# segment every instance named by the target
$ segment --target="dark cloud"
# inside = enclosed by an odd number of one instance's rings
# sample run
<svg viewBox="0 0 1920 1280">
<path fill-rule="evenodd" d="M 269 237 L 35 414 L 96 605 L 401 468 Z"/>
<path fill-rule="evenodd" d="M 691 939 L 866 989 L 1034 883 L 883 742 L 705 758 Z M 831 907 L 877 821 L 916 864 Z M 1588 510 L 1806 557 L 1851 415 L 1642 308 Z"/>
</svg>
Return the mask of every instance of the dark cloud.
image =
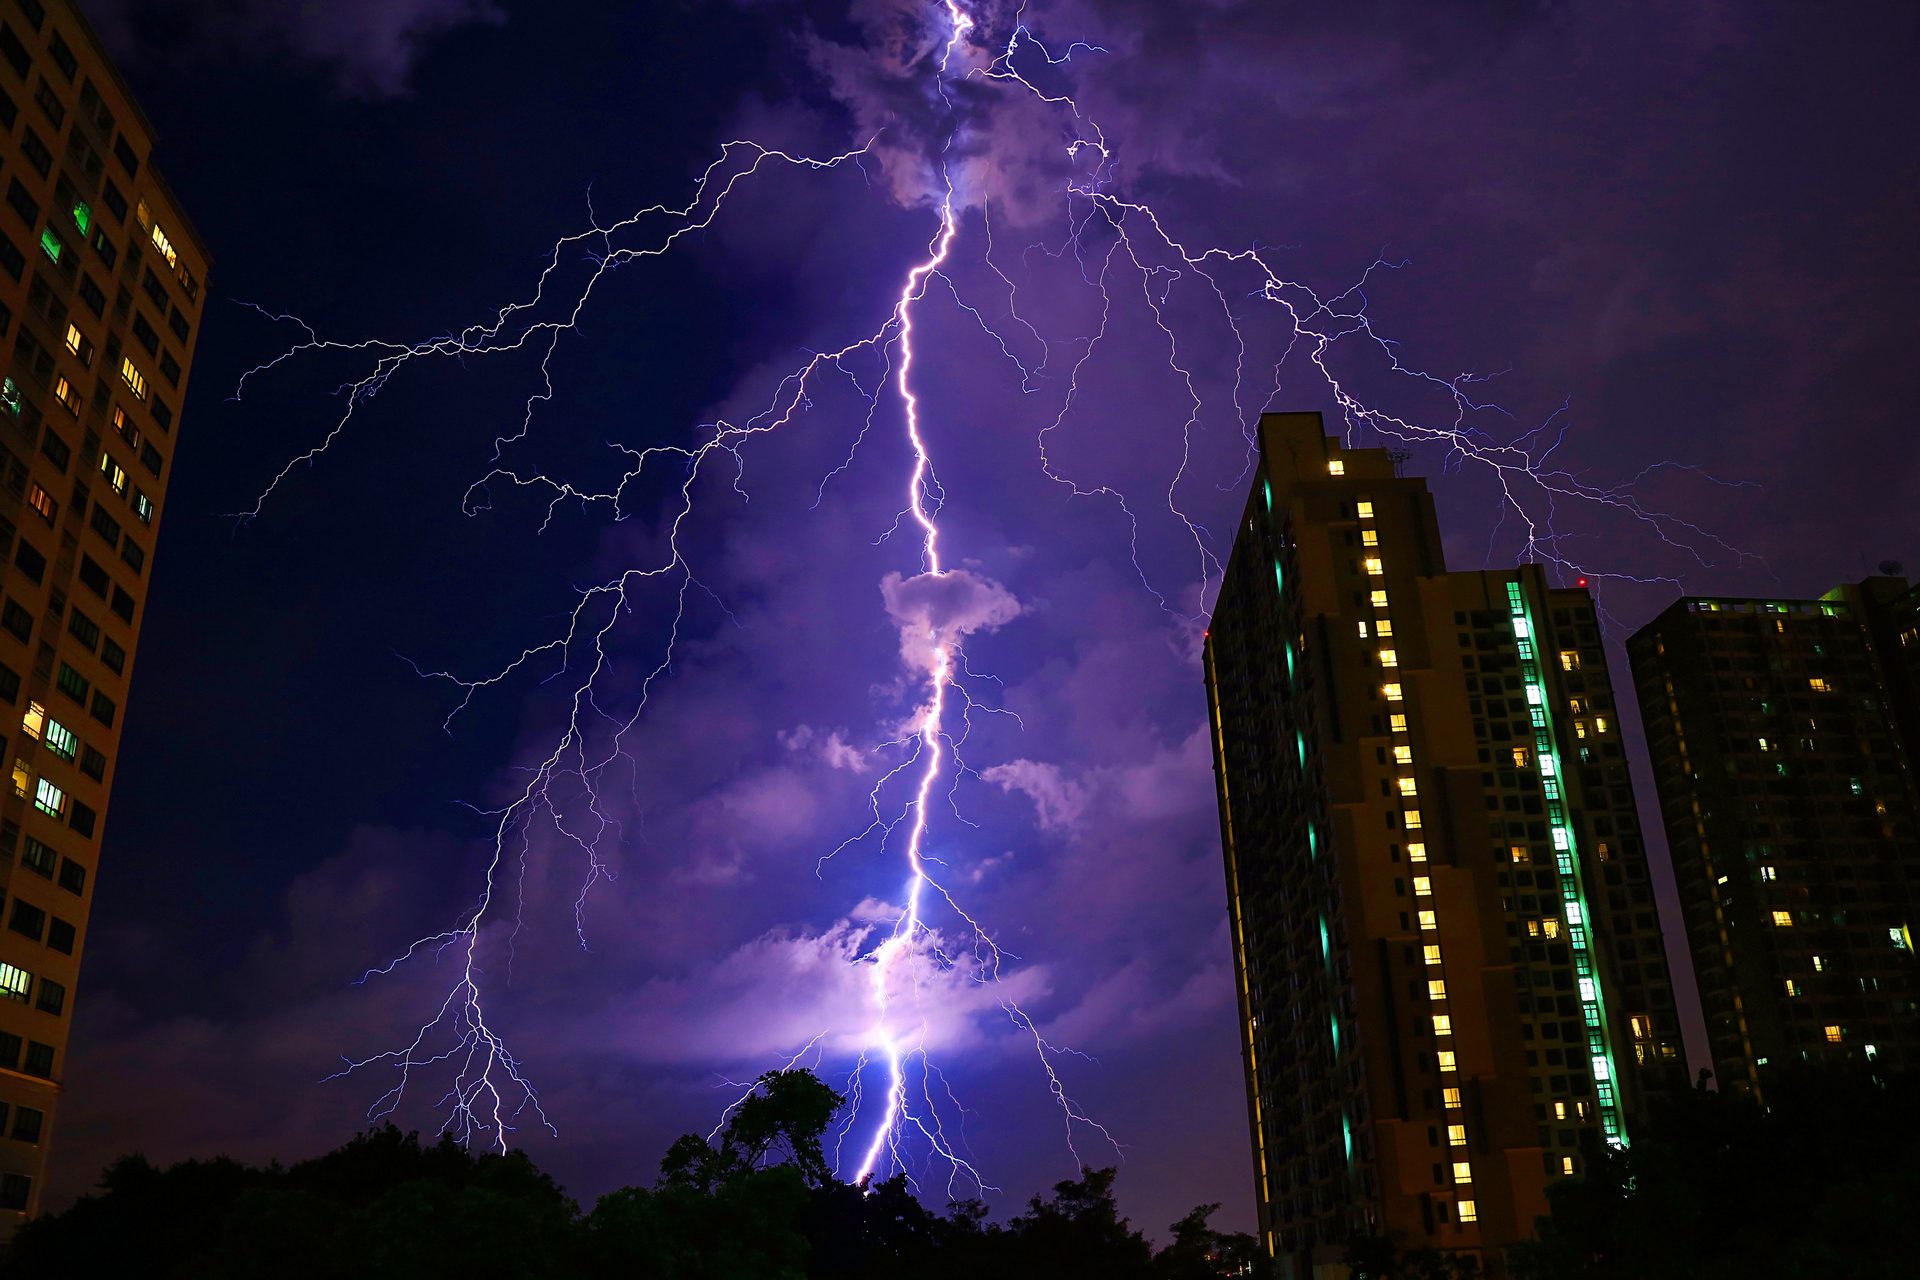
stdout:
<svg viewBox="0 0 1920 1280">
<path fill-rule="evenodd" d="M 466 26 L 504 23 L 506 10 L 495 0 L 241 0 L 237 3 L 211 3 L 207 0 L 106 0 L 88 7 L 89 15 L 117 59 L 185 74 L 194 66 L 218 58 L 282 61 L 326 74 L 341 97 L 388 100 L 408 93 L 415 66 L 435 41 Z"/>
</svg>

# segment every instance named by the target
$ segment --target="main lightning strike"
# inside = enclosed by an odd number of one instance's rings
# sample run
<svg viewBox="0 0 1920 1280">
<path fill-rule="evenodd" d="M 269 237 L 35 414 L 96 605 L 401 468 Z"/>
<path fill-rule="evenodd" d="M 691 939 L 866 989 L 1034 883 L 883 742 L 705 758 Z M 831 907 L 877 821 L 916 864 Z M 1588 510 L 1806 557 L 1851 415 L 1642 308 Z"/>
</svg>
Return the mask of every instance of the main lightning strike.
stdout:
<svg viewBox="0 0 1920 1280">
<path fill-rule="evenodd" d="M 1003 44 L 986 46 L 974 6 L 939 0 L 929 7 L 945 34 L 929 70 L 945 119 L 939 148 L 927 158 L 937 176 L 935 232 L 872 332 L 809 358 L 779 381 L 766 406 L 742 422 L 712 422 L 693 445 L 613 446 L 628 462 L 611 487 L 584 486 L 510 464 L 506 451 L 532 433 L 537 408 L 554 397 L 551 360 L 609 270 L 665 254 L 687 235 L 711 227 L 738 186 L 773 165 L 820 172 L 863 161 L 879 141 L 817 159 L 738 140 L 725 144 L 682 207 L 659 204 L 557 241 L 529 299 L 502 307 L 489 322 L 417 343 L 323 340 L 302 323 L 303 340 L 242 377 L 236 391 L 295 356 L 324 351 L 372 356 L 372 368 L 341 387 L 347 406 L 319 444 L 286 463 L 246 515 L 253 518 L 298 465 L 318 459 L 397 372 L 418 360 L 539 351 L 540 387 L 525 400 L 518 429 L 495 437 L 488 469 L 464 495 L 468 515 L 488 509 L 496 485 L 545 494 L 545 525 L 568 503 L 626 518 L 635 487 L 654 465 L 683 469 L 669 500 L 663 558 L 630 568 L 580 592 L 562 633 L 478 678 L 424 670 L 459 691 L 448 724 L 481 693 L 543 662 L 578 675 L 559 740 L 494 818 L 494 840 L 480 895 L 454 928 L 420 938 L 361 979 L 379 978 L 422 956 L 459 955 L 459 977 L 434 1014 L 402 1048 L 346 1062 L 339 1075 L 384 1067 L 395 1077 L 370 1110 L 376 1119 L 398 1108 L 418 1071 L 449 1071 L 443 1131 L 502 1148 L 528 1115 L 551 1130 L 532 1083 L 489 1022 L 480 944 L 504 876 L 525 873 L 537 823 L 554 832 L 586 869 L 573 907 L 582 946 L 586 896 L 611 869 L 603 845 L 622 836 L 599 796 L 672 664 L 691 591 L 703 589 L 681 545 L 699 478 L 724 455 L 739 469 L 748 442 L 792 425 L 822 377 L 845 378 L 869 406 L 845 461 L 821 478 L 816 507 L 868 438 L 890 380 L 912 460 L 895 529 L 917 529 L 919 574 L 943 579 L 939 517 L 943 500 L 916 385 L 915 315 L 936 279 L 1020 372 L 1023 393 L 1043 390 L 1056 344 L 1074 349 L 1056 411 L 1035 438 L 1041 471 L 1073 496 L 1112 500 L 1128 522 L 1130 555 L 1143 584 L 1169 614 L 1191 624 L 1141 565 L 1139 508 L 1115 486 L 1074 480 L 1055 465 L 1048 438 L 1066 425 L 1117 304 L 1113 283 L 1131 273 L 1187 402 L 1179 464 L 1166 485 L 1165 504 L 1194 546 L 1196 599 L 1203 603 L 1221 568 L 1207 528 L 1181 502 L 1206 401 L 1170 301 L 1193 281 L 1224 319 L 1235 346 L 1230 408 L 1252 452 L 1257 414 L 1280 394 L 1279 367 L 1301 349 L 1353 430 L 1440 449 L 1449 464 L 1484 467 L 1524 532 L 1523 555 L 1571 576 L 1617 577 L 1575 561 L 1553 529 L 1555 505 L 1566 501 L 1612 510 L 1693 552 L 1738 553 L 1693 524 L 1639 502 L 1631 485 L 1597 486 L 1550 464 L 1566 428 L 1500 441 L 1469 425 L 1476 377 L 1442 378 L 1406 367 L 1366 314 L 1365 282 L 1329 299 L 1282 275 L 1263 250 L 1192 247 L 1171 233 L 1153 207 L 1120 194 L 1114 147 L 1069 92 L 1042 90 L 1018 64 L 1029 47 L 1054 74 L 1100 46 L 1075 40 L 1056 55 L 1036 38 L 1020 3 Z M 971 981 L 998 986 L 1005 953 L 935 876 L 928 843 L 931 807 L 945 777 L 949 802 L 965 770 L 949 715 L 957 696 L 963 724 L 976 706 L 960 636 L 925 622 L 924 702 L 892 745 L 905 755 L 873 784 L 871 824 L 820 859 L 877 834 L 884 848 L 904 824 L 907 879 L 897 916 L 872 928 L 878 944 L 861 952 L 872 1019 L 864 1029 L 822 1029 L 787 1064 L 820 1059 L 832 1042 L 855 1045 L 843 1142 L 859 1124 L 869 1070 L 885 1077 L 878 1113 L 857 1145 L 856 1182 L 912 1170 L 915 1137 L 956 1181 L 987 1188 L 959 1142 L 949 1140 L 934 1080 L 955 1110 L 954 1093 L 928 1054 L 934 1027 L 924 1007 L 931 972 L 963 969 Z M 968 122 L 947 91 L 962 79 L 1005 88 L 1066 117 L 1066 234 L 1048 255 L 1074 254 L 1083 281 L 1100 296 L 1096 331 L 1051 342 L 1020 309 L 1016 282 L 993 261 L 990 209 L 979 201 L 987 270 L 1004 285 L 1015 334 L 1001 333 L 946 272 L 967 220 L 948 158 Z M 668 584 L 676 603 L 666 642 L 626 713 L 602 705 L 610 645 L 638 590 Z M 1391 374 L 1443 390 L 1455 408 L 1452 422 L 1432 425 L 1367 405 L 1330 366 L 1331 352 L 1353 341 L 1385 354 Z M 1248 350 L 1235 299 L 1276 305 L 1291 331 L 1263 405 L 1245 405 Z M 999 1007 L 1032 1045 L 1076 1159 L 1075 1130 L 1085 1127 L 1114 1142 L 1071 1098 L 1055 1062 L 1064 1052 L 1010 996 Z M 971 944 L 971 960 L 954 955 L 925 912 L 930 902 L 945 906 Z M 547 294 L 572 254 L 594 263 L 584 285 L 556 303 Z M 1039 343 L 1043 359 L 1032 365 L 1013 352 L 1023 338 Z M 894 806 L 885 798 L 896 779 L 911 778 L 909 798 Z M 978 44 L 988 56 L 956 75 L 955 61 Z M 855 359 L 879 359 L 881 378 L 865 382 Z M 1111 236 L 1103 253 L 1088 256 L 1094 231 Z"/>
</svg>

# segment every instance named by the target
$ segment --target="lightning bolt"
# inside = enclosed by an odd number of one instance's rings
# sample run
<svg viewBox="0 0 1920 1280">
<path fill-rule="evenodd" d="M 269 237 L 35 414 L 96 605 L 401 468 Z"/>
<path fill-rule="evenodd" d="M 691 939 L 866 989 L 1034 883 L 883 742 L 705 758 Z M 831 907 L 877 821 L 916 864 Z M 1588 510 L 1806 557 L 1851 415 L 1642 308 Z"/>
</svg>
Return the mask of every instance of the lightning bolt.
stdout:
<svg viewBox="0 0 1920 1280">
<path fill-rule="evenodd" d="M 416 939 L 360 979 L 374 982 L 421 958 L 457 957 L 457 978 L 433 1015 L 396 1049 L 344 1061 L 336 1075 L 390 1073 L 369 1114 L 390 1116 L 423 1072 L 448 1080 L 438 1101 L 444 1132 L 501 1148 L 529 1122 L 554 1130 L 522 1065 L 492 1026 L 482 941 L 510 879 L 524 880 L 536 833 L 550 833 L 583 867 L 574 924 L 585 947 L 584 905 L 626 833 L 601 793 L 620 773 L 658 682 L 670 675 L 691 594 L 707 590 L 683 550 L 699 480 L 714 466 L 731 467 L 741 496 L 746 445 L 794 425 L 829 379 L 849 384 L 868 406 L 845 460 L 820 479 L 814 505 L 853 461 L 887 405 L 897 407 L 912 460 L 893 532 L 917 531 L 920 575 L 946 578 L 939 519 L 944 502 L 916 383 L 916 316 L 938 286 L 995 341 L 1029 395 L 1059 392 L 1034 441 L 1040 471 L 1072 497 L 1112 503 L 1126 521 L 1129 556 L 1143 586 L 1181 626 L 1197 622 L 1175 600 L 1205 603 L 1220 574 L 1219 548 L 1186 497 L 1208 401 L 1175 300 L 1191 293 L 1223 318 L 1235 352 L 1226 409 L 1246 443 L 1242 474 L 1213 488 L 1240 486 L 1257 453 L 1257 416 L 1286 393 L 1281 368 L 1303 358 L 1339 411 L 1348 438 L 1361 433 L 1437 453 L 1445 467 L 1480 469 L 1501 493 L 1499 537 L 1509 519 L 1520 532 L 1520 557 L 1595 582 L 1626 575 L 1582 563 L 1555 521 L 1568 504 L 1623 518 L 1698 559 L 1743 554 L 1706 530 L 1636 496 L 1643 474 L 1619 485 L 1598 484 L 1554 462 L 1570 430 L 1564 415 L 1505 439 L 1473 424 L 1498 408 L 1480 399 L 1481 375 L 1438 376 L 1409 367 L 1367 315 L 1366 284 L 1398 263 L 1375 261 L 1349 290 L 1326 298 L 1280 272 L 1270 249 L 1191 246 L 1150 205 L 1126 195 L 1115 147 L 1070 92 L 1035 82 L 1066 77 L 1077 60 L 1107 52 L 1089 41 L 1042 44 L 1022 2 L 997 43 L 970 4 L 937 0 L 925 12 L 938 34 L 922 60 L 944 121 L 932 152 L 934 233 L 871 329 L 790 369 L 751 417 L 703 424 L 692 443 L 609 448 L 623 460 L 615 482 L 583 485 L 516 465 L 511 450 L 533 434 L 539 407 L 553 399 L 552 357 L 611 271 L 668 253 L 685 237 L 713 226 L 739 186 L 774 168 L 819 172 L 863 164 L 883 139 L 817 158 L 738 139 L 724 144 L 683 205 L 656 204 L 557 241 L 528 298 L 503 307 L 486 322 L 417 342 L 323 339 L 299 319 L 256 307 L 271 322 L 299 325 L 300 340 L 241 377 L 234 396 L 292 359 L 329 354 L 368 361 L 338 389 L 345 405 L 320 441 L 281 468 L 242 517 L 255 519 L 296 470 L 319 460 L 396 374 L 416 363 L 537 352 L 540 381 L 461 502 L 468 516 L 490 510 L 495 490 L 525 490 L 546 500 L 542 530 L 567 506 L 628 518 L 657 468 L 679 469 L 665 504 L 665 550 L 579 591 L 563 630 L 478 676 L 415 666 L 457 693 L 446 727 L 479 696 L 524 673 L 572 674 L 567 717 L 550 752 L 525 770 L 525 783 L 494 810 L 492 847 L 479 894 L 451 928 Z M 957 1097 L 934 1060 L 933 978 L 955 974 L 999 990 L 1008 954 L 954 896 L 929 841 L 932 806 L 943 797 L 954 810 L 972 712 L 1001 710 L 974 697 L 961 635 L 929 621 L 918 639 L 924 700 L 891 744 L 901 755 L 870 790 L 871 822 L 819 860 L 868 839 L 901 846 L 907 877 L 896 913 L 869 928 L 852 960 L 863 967 L 871 1018 L 863 1027 L 822 1029 L 786 1062 L 821 1061 L 834 1045 L 850 1046 L 849 1109 L 839 1136 L 855 1181 L 913 1172 L 929 1160 L 946 1169 L 948 1189 L 989 1187 L 966 1153 Z M 1135 295 L 1163 341 L 1168 370 L 1186 398 L 1181 455 L 1160 500 L 1193 548 L 1191 577 L 1158 583 L 1141 561 L 1143 504 L 1111 484 L 1069 476 L 1051 452 L 1055 434 L 1068 430 L 1112 316 Z M 1057 113 L 1066 137 L 1062 238 L 1028 250 L 1076 266 L 1099 311 L 1093 332 L 1049 339 L 1022 307 L 1017 279 L 995 261 L 989 199 L 959 191 L 950 157 L 980 102 L 957 105 L 950 88 L 970 80 Z M 675 598 L 667 640 L 625 708 L 603 681 L 621 621 L 654 589 Z M 997 995 L 1000 1010 L 1032 1048 L 1077 1163 L 1079 1133 L 1120 1145 L 1073 1100 L 1059 1066 L 1066 1050 L 1011 995 Z M 1372 405 L 1333 368 L 1334 352 L 1351 346 L 1376 353 L 1394 384 L 1446 395 L 1452 419 L 1435 423 Z M 1264 396 L 1251 389 L 1244 307 L 1276 308 L 1286 333 Z M 977 208 L 985 270 L 1006 292 L 1002 309 L 966 297 L 948 269 Z M 951 914 L 957 943 L 935 924 L 930 909 Z M 585 259 L 586 279 L 568 288 L 568 267 Z"/>
</svg>

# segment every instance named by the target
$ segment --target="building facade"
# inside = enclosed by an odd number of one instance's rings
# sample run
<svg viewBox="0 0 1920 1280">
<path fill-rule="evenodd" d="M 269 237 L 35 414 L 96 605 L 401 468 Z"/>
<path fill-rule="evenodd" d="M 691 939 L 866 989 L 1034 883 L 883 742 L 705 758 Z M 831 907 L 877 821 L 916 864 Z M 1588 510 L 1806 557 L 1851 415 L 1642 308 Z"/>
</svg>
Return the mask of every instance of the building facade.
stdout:
<svg viewBox="0 0 1920 1280">
<path fill-rule="evenodd" d="M 1767 1079 L 1805 1064 L 1854 1063 L 1894 1071 L 1920 1068 L 1920 968 L 1912 951 L 1920 901 L 1920 814 L 1914 788 L 1915 660 L 1920 657 L 1920 610 L 1904 580 L 1880 578 L 1837 588 L 1819 600 L 1687 599 L 1676 602 L 1632 638 L 1629 650 L 1716 1073 L 1722 1088 L 1764 1094 Z"/>
<path fill-rule="evenodd" d="M 1539 569 L 1447 573 L 1432 500 L 1421 480 L 1401 477 L 1386 450 L 1342 448 L 1315 414 L 1266 414 L 1261 421 L 1262 464 L 1242 520 L 1204 647 L 1262 1238 L 1287 1275 L 1335 1274 L 1355 1236 L 1478 1255 L 1497 1273 L 1504 1245 L 1530 1235 L 1552 1179 L 1579 1172 L 1601 1144 L 1627 1142 L 1651 1096 L 1686 1083 L 1678 1024 L 1598 626 L 1586 591 L 1553 589 Z"/>
<path fill-rule="evenodd" d="M 0 554 L 0 727 L 11 780 L 0 801 L 0 1237 L 38 1209 L 47 1147 L 53 1137 L 88 914 L 145 596 L 206 280 L 207 257 L 150 159 L 152 132 L 79 13 L 59 0 L 9 0 L 0 11 L 0 250 Z"/>
</svg>

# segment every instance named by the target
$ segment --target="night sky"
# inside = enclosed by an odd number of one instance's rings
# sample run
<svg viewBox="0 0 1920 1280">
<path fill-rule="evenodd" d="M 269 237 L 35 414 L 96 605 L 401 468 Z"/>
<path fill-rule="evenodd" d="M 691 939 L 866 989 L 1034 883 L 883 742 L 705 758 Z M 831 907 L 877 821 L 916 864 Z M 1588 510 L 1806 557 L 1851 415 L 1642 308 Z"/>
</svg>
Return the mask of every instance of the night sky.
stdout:
<svg viewBox="0 0 1920 1280">
<path fill-rule="evenodd" d="M 117 771 L 55 1154 L 53 1203 L 80 1191 L 116 1153 L 298 1158 L 338 1144 L 390 1082 L 374 1072 L 321 1084 L 342 1060 L 401 1046 L 444 996 L 452 962 L 419 962 L 358 988 L 353 979 L 470 911 L 487 863 L 489 820 L 557 734 L 565 685 L 533 663 L 441 727 L 461 693 L 411 666 L 485 675 L 562 630 L 577 589 L 661 554 L 672 475 L 630 491 L 623 510 L 559 508 L 499 485 L 471 518 L 461 502 L 540 384 L 537 355 L 412 365 L 386 385 L 315 465 L 292 470 L 252 521 L 234 520 L 342 411 L 334 389 L 366 362 L 318 353 L 235 385 L 300 337 L 292 312 L 330 339 L 422 339 L 480 321 L 527 294 L 559 237 L 654 202 L 682 203 L 722 141 L 744 136 L 830 155 L 888 119 L 910 141 L 928 47 L 924 5 L 386 1 L 122 0 L 88 6 L 159 132 L 155 154 L 215 259 Z M 1125 198 L 1150 202 L 1189 245 L 1268 246 L 1290 276 L 1331 297 L 1366 278 L 1367 313 L 1410 368 L 1491 374 L 1470 425 L 1500 438 L 1566 431 L 1554 465 L 1693 525 L 1561 502 L 1561 551 L 1592 569 L 1706 593 L 1815 593 L 1892 558 L 1920 568 L 1915 362 L 1916 20 L 1909 5 L 1404 3 L 1333 5 L 1066 0 L 1027 13 L 1052 46 L 1102 45 L 1051 76 L 1107 128 Z M 1193 626 L 1203 561 L 1167 501 L 1190 404 L 1144 299 L 1163 287 L 1203 404 L 1177 502 L 1210 530 L 1231 530 L 1247 481 L 1229 332 L 1196 292 L 1115 264 L 1112 317 L 1048 446 L 1057 471 L 1128 493 L 1139 535 L 1113 500 L 1073 497 L 1042 473 L 1035 434 L 1062 413 L 1071 367 L 1100 321 L 1097 232 L 1072 253 L 1055 190 L 1058 118 L 990 107 L 967 164 L 991 198 L 993 260 L 1052 349 L 1013 325 L 974 205 L 950 277 L 916 314 L 928 437 L 947 496 L 942 543 L 989 603 L 967 643 L 978 694 L 1015 715 L 977 711 L 952 805 L 936 812 L 929 846 L 1011 954 L 1004 980 L 1052 1042 L 1073 1097 L 1123 1144 L 1122 1206 L 1153 1233 L 1204 1200 L 1237 1228 L 1253 1218 L 1224 897 Z M 488 934 L 490 1006 L 559 1131 L 515 1138 L 582 1199 L 652 1176 L 663 1149 L 825 1026 L 858 1021 L 862 932 L 903 884 L 897 853 L 867 842 L 817 860 L 868 822 L 867 795 L 916 699 L 895 623 L 917 550 L 893 525 L 909 461 L 890 400 L 842 473 L 867 406 L 842 379 L 785 428 L 702 481 L 682 542 L 695 571 L 674 672 L 657 683 L 607 807 L 622 821 L 575 931 L 584 857 L 555 840 L 535 841 L 508 985 L 504 932 Z M 756 179 L 702 236 L 610 276 L 561 350 L 516 462 L 607 484 L 629 448 L 692 442 L 701 423 L 751 414 L 786 368 L 874 330 L 935 226 L 908 170 L 876 163 Z M 984 987 L 953 984 L 936 1031 L 970 1151 L 1004 1212 L 1075 1166 L 1031 1048 Z M 1511 563 L 1521 545 L 1485 469 L 1421 448 L 1409 468 L 1432 477 L 1454 568 Z M 1234 295 L 1250 343 L 1241 408 L 1334 408 L 1324 380 L 1292 353 L 1270 305 Z M 627 715 L 672 623 L 674 588 L 638 593 L 612 647 L 606 696 Z M 1412 418 L 1452 420 L 1436 385 L 1393 374 L 1375 352 L 1332 360 L 1354 394 Z M 1605 578 L 1602 601 L 1625 637 L 1676 591 Z M 395 1118 L 432 1131 L 441 1081 L 422 1077 Z M 1114 1151 L 1083 1127 L 1079 1154 L 1109 1164 Z"/>
</svg>

